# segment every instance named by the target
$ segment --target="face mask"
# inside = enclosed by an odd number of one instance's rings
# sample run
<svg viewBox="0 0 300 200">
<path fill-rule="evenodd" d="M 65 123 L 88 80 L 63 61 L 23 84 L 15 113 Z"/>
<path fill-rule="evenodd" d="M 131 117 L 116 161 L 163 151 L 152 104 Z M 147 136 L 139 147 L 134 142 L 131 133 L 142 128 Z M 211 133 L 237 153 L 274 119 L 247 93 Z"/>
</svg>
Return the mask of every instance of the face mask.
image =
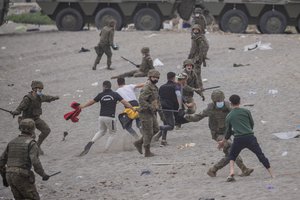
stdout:
<svg viewBox="0 0 300 200">
<path fill-rule="evenodd" d="M 158 80 L 154 80 L 150 79 L 151 83 L 154 84 L 158 83 Z"/>
<path fill-rule="evenodd" d="M 44 94 L 40 91 L 38 91 L 36 92 L 38 96 L 42 96 Z"/>
<path fill-rule="evenodd" d="M 224 106 L 224 102 L 216 102 L 216 107 L 219 108 L 225 107 Z"/>
</svg>

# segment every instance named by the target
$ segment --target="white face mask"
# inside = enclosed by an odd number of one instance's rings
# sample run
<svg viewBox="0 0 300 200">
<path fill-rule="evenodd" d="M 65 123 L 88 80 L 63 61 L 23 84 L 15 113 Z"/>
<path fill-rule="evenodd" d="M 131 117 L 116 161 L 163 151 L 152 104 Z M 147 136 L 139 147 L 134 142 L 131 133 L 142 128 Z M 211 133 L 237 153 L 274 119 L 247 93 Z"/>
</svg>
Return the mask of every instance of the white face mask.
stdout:
<svg viewBox="0 0 300 200">
<path fill-rule="evenodd" d="M 216 102 L 216 107 L 219 108 L 223 108 L 224 106 L 224 102 Z"/>
<path fill-rule="evenodd" d="M 38 96 L 42 96 L 44 94 L 40 91 L 38 91 L 36 92 Z"/>
</svg>

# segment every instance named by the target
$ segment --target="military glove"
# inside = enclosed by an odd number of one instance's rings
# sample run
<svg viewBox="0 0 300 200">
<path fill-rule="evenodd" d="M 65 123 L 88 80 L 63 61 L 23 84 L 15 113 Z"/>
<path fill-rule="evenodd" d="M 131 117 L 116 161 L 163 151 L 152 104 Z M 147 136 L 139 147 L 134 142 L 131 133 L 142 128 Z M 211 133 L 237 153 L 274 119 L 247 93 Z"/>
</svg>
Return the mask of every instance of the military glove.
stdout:
<svg viewBox="0 0 300 200">
<path fill-rule="evenodd" d="M 44 181 L 45 181 L 49 180 L 50 176 L 46 174 L 42 177 L 43 182 Z"/>
<path fill-rule="evenodd" d="M 15 116 L 20 114 L 20 112 L 16 110 L 15 111 L 11 111 L 11 113 L 13 117 L 14 119 L 15 117 Z"/>
</svg>

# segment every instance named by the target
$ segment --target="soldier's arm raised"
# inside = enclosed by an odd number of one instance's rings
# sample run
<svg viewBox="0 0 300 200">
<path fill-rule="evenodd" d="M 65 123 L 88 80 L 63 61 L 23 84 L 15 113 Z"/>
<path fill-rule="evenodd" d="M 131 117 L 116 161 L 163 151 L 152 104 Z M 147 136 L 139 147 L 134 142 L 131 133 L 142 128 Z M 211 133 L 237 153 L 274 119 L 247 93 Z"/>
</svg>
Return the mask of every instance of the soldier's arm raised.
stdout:
<svg viewBox="0 0 300 200">
<path fill-rule="evenodd" d="M 41 98 L 42 102 L 51 102 L 59 99 L 59 96 L 44 95 L 42 95 Z"/>
</svg>

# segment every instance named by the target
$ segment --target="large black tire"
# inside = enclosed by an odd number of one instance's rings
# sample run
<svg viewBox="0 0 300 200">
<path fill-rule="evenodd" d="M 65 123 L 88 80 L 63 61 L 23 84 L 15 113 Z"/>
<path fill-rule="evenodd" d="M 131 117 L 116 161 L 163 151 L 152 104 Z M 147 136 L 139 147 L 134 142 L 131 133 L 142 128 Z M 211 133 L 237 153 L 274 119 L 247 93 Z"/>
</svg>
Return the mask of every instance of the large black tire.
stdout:
<svg viewBox="0 0 300 200">
<path fill-rule="evenodd" d="M 0 27 L 4 22 L 4 14 L 2 10 L 0 10 Z"/>
<path fill-rule="evenodd" d="M 300 32 L 300 17 L 299 15 L 298 22 L 296 28 L 296 29 L 298 32 L 299 34 Z"/>
<path fill-rule="evenodd" d="M 237 9 L 232 9 L 234 10 L 229 10 L 224 13 L 221 18 L 220 21 L 219 26 L 220 24 L 220 29 L 224 31 L 224 32 L 239 33 L 243 33 L 246 31 L 248 24 L 248 18 L 246 14 L 241 10 Z"/>
<path fill-rule="evenodd" d="M 195 1 L 196 0 L 184 0 L 183 2 L 182 0 L 177 9 L 177 11 L 179 15 L 182 19 L 187 21 L 189 20 L 192 13 L 194 9 Z"/>
<path fill-rule="evenodd" d="M 279 34 L 284 32 L 286 28 L 287 24 L 287 19 L 285 15 L 278 11 L 274 10 L 272 10 L 265 12 L 261 17 L 259 23 L 260 28 L 262 33 L 271 34 Z"/>
<path fill-rule="evenodd" d="M 145 8 L 141 9 L 135 14 L 134 19 L 135 28 L 138 30 L 144 30 L 142 31 L 149 30 L 160 30 L 160 29 L 162 25 L 162 21 L 160 15 L 154 10 L 150 8 Z"/>
<path fill-rule="evenodd" d="M 78 31 L 82 29 L 84 22 L 83 23 L 83 18 L 81 14 L 78 10 L 71 8 L 66 8 L 62 10 L 56 15 L 56 25 L 59 31 Z"/>
<path fill-rule="evenodd" d="M 116 30 L 121 30 L 123 22 L 121 14 L 116 10 L 112 8 L 104 8 L 99 11 L 98 12 L 95 17 L 95 24 L 98 29 L 102 29 L 105 25 L 107 25 L 108 20 L 112 19 L 116 21 Z"/>
</svg>

